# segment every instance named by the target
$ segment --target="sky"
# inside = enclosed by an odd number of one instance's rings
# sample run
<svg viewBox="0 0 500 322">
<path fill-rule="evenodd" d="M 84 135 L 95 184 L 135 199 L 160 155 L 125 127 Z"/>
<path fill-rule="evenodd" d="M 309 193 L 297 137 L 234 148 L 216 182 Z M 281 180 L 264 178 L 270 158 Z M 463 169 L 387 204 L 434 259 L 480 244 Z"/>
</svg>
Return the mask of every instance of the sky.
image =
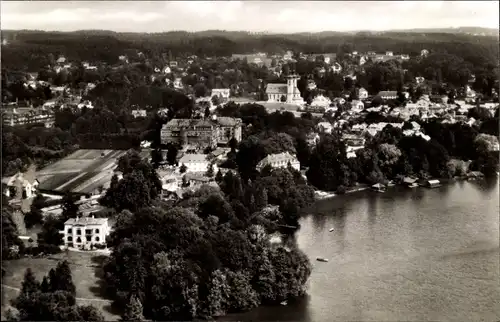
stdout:
<svg viewBox="0 0 500 322">
<path fill-rule="evenodd" d="M 333 31 L 409 29 L 414 28 L 442 28 L 468 26 L 499 28 L 499 1 L 316 1 L 81 1 L 1 1 L 1 29 L 29 29 L 63 31 L 90 29 L 110 30 L 120 32 L 161 32 L 175 30 L 198 31 L 215 29 L 278 33 Z"/>
</svg>

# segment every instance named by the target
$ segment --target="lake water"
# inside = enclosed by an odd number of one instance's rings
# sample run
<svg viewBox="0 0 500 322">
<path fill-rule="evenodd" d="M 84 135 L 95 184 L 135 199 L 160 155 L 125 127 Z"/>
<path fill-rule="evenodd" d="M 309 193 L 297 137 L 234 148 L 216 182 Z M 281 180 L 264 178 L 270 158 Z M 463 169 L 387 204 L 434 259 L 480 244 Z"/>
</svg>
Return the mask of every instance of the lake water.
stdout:
<svg viewBox="0 0 500 322">
<path fill-rule="evenodd" d="M 261 321 L 410 321 L 500 321 L 499 236 L 499 189 L 498 180 L 490 181 L 459 182 L 432 189 L 418 188 L 413 190 L 398 188 L 383 194 L 366 191 L 325 200 L 318 202 L 301 221 L 301 228 L 296 235 L 297 244 L 310 257 L 313 269 L 309 282 L 308 296 L 287 306 L 271 307 L 261 307 L 247 313 L 230 315 L 220 320 Z M 318 256 L 330 259 L 327 263 L 315 261 Z"/>
</svg>

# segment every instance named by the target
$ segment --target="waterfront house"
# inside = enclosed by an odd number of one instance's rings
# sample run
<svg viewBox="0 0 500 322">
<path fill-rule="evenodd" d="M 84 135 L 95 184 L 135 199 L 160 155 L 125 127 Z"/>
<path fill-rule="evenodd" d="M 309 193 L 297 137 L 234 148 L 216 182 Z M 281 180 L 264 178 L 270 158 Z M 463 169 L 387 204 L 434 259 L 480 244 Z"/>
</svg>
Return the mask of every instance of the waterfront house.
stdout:
<svg viewBox="0 0 500 322">
<path fill-rule="evenodd" d="M 179 161 L 179 165 L 186 165 L 186 173 L 195 172 L 206 172 L 210 166 L 211 162 L 207 157 L 207 155 L 203 154 L 192 154 L 186 153 L 181 157 Z M 214 174 L 218 171 L 216 164 L 213 164 Z"/>
<path fill-rule="evenodd" d="M 274 168 L 283 167 L 287 167 L 289 163 L 296 170 L 300 171 L 300 163 L 296 157 L 288 152 L 284 152 L 277 154 L 271 154 L 267 156 L 259 162 L 256 168 L 259 172 L 265 167 L 269 165 Z"/>
<path fill-rule="evenodd" d="M 92 217 L 85 217 L 81 218 L 79 217 L 68 219 L 64 224 L 64 231 L 60 232 L 64 235 L 63 239 L 65 246 L 87 249 L 96 244 L 103 245 L 106 243 L 106 237 L 110 235 L 111 229 L 109 225 L 108 218 L 96 218 Z"/>
<path fill-rule="evenodd" d="M 440 186 L 441 185 L 439 180 L 435 179 L 430 179 L 432 180 L 426 180 L 424 185 L 429 188 L 435 188 Z"/>
</svg>

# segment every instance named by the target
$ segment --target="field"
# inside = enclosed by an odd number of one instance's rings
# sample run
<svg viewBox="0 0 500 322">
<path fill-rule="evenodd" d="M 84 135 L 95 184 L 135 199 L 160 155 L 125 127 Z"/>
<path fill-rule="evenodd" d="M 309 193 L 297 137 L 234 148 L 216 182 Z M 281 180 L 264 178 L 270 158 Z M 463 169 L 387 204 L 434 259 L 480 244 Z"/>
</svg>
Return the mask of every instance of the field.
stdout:
<svg viewBox="0 0 500 322">
<path fill-rule="evenodd" d="M 101 270 L 103 259 L 103 255 L 87 252 L 65 252 L 45 258 L 25 258 L 17 260 L 3 261 L 2 265 L 7 271 L 2 283 L 2 316 L 6 307 L 17 295 L 22 283 L 25 271 L 29 266 L 40 281 L 48 273 L 51 268 L 55 268 L 58 262 L 65 259 L 69 261 L 71 268 L 73 277 L 73 281 L 76 287 L 77 304 L 82 305 L 92 305 L 98 308 L 103 314 L 106 321 L 116 321 L 120 317 L 110 307 L 111 302 L 102 296 L 102 290 L 100 287 L 102 273 Z"/>
<path fill-rule="evenodd" d="M 64 193 L 68 191 L 76 193 L 91 193 L 102 185 L 103 187 L 109 182 L 111 178 L 118 159 L 127 152 L 126 151 L 108 150 L 87 150 L 83 149 L 77 151 L 72 154 L 49 166 L 38 171 L 37 178 L 40 182 L 39 189 L 45 191 Z"/>
</svg>

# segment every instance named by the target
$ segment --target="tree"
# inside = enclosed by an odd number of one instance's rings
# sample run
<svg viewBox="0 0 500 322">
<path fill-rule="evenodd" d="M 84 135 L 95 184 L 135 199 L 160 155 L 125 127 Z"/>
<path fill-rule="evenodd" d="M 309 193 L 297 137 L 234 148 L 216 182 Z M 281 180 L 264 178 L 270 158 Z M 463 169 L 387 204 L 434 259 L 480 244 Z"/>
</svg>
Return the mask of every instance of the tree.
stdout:
<svg viewBox="0 0 500 322">
<path fill-rule="evenodd" d="M 182 164 L 180 168 L 180 173 L 185 173 L 187 170 L 187 166 L 184 164 Z"/>
<path fill-rule="evenodd" d="M 62 213 L 61 215 L 63 222 L 71 218 L 76 218 L 78 214 L 79 210 L 79 208 L 76 204 L 76 197 L 74 197 L 71 193 L 67 193 L 63 196 L 62 203 Z"/>
<path fill-rule="evenodd" d="M 212 178 L 214 175 L 214 167 L 213 163 L 210 163 L 207 168 L 206 175 L 207 177 Z"/>
<path fill-rule="evenodd" d="M 25 272 L 24 279 L 22 283 L 21 290 L 22 293 L 26 295 L 40 291 L 40 284 L 36 279 L 31 269 L 32 268 L 27 268 Z"/>
<path fill-rule="evenodd" d="M 58 246 L 63 243 L 63 238 L 60 232 L 62 229 L 61 225 L 64 223 L 60 219 L 50 215 L 45 218 L 42 228 L 42 231 L 38 235 L 38 243 L 41 244 L 55 245 Z"/>
<path fill-rule="evenodd" d="M 223 180 L 223 176 L 221 170 L 219 169 L 216 175 L 215 180 L 219 185 Z"/>
<path fill-rule="evenodd" d="M 210 117 L 210 109 L 208 105 L 205 109 L 204 116 L 206 119 Z"/>
<path fill-rule="evenodd" d="M 233 137 L 229 140 L 228 144 L 231 149 L 232 152 L 235 152 L 238 145 L 238 142 L 235 137 Z"/>
<path fill-rule="evenodd" d="M 74 296 L 76 295 L 76 288 L 73 282 L 72 278 L 71 269 L 67 260 L 63 260 L 65 261 L 59 262 L 55 270 L 52 269 L 49 273 L 50 280 L 49 281 L 50 290 L 53 292 L 58 291 L 63 291 L 68 292 Z M 53 271 L 55 273 L 50 273 Z"/>
<path fill-rule="evenodd" d="M 178 147 L 172 144 L 168 146 L 167 151 L 167 156 L 166 156 L 168 164 L 171 165 L 175 165 L 177 162 Z"/>
<path fill-rule="evenodd" d="M 134 295 L 133 294 L 130 298 L 129 302 L 125 308 L 125 311 L 122 317 L 121 321 L 142 321 L 144 320 L 143 311 L 143 307 L 139 299 Z"/>
<path fill-rule="evenodd" d="M 163 154 L 162 154 L 160 149 L 152 149 L 151 152 L 151 162 L 155 168 L 158 168 L 159 164 L 163 161 Z"/>
<path fill-rule="evenodd" d="M 221 101 L 219 95 L 215 95 L 213 96 L 212 96 L 211 100 L 213 105 L 215 106 L 219 106 L 221 103 Z"/>
</svg>

